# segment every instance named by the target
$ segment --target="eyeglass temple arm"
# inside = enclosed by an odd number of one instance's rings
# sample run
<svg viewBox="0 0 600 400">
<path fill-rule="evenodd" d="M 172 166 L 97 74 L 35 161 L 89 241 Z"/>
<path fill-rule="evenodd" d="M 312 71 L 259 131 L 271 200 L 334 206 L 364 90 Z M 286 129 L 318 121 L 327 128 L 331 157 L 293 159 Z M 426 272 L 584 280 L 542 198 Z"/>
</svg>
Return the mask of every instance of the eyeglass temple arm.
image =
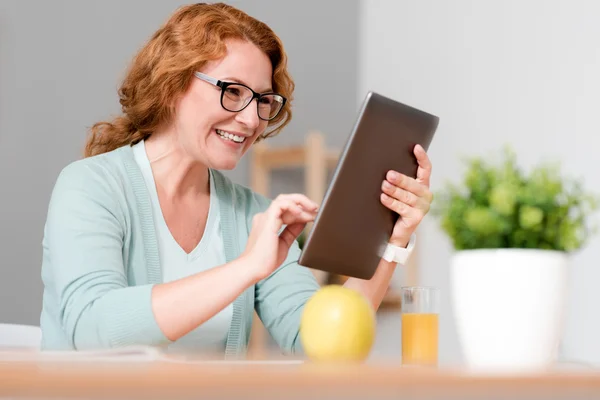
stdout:
<svg viewBox="0 0 600 400">
<path fill-rule="evenodd" d="M 199 72 L 194 72 L 195 76 L 201 79 L 214 85 L 218 86 L 218 85 L 220 81 L 217 79 L 204 74 Z"/>
</svg>

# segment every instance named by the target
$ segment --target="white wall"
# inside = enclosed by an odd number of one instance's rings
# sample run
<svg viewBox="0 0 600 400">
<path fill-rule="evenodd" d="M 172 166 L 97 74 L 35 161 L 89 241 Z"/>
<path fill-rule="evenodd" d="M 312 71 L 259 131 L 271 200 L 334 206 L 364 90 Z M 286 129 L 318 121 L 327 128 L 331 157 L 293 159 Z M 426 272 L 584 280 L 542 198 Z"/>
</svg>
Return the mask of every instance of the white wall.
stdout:
<svg viewBox="0 0 600 400">
<path fill-rule="evenodd" d="M 368 90 L 373 90 L 441 116 L 441 124 L 429 153 L 434 164 L 433 189 L 437 191 L 446 179 L 458 179 L 462 169 L 458 155 L 490 155 L 507 142 L 515 148 L 523 166 L 527 167 L 543 158 L 561 160 L 566 173 L 583 176 L 588 187 L 600 192 L 599 166 L 600 134 L 598 119 L 600 110 L 600 1 L 531 0 L 527 1 L 363 0 L 362 23 L 359 102 Z M 565 357 L 600 364 L 600 322 L 597 310 L 600 294 L 597 288 L 600 282 L 600 241 L 597 237 L 589 246 L 573 257 L 572 280 L 567 330 L 563 346 Z M 441 319 L 442 336 L 440 354 L 442 364 L 455 364 L 461 361 L 448 298 L 448 263 L 452 248 L 433 218 L 427 218 L 420 230 L 422 283 L 441 286 L 445 293 Z"/>
</svg>

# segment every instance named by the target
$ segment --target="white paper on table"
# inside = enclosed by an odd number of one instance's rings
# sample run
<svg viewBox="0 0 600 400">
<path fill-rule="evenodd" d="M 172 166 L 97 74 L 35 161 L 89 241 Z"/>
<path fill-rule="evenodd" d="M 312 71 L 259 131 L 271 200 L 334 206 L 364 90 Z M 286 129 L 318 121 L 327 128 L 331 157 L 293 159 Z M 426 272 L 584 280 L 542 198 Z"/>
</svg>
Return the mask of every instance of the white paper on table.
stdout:
<svg viewBox="0 0 600 400">
<path fill-rule="evenodd" d="M 101 350 L 59 351 L 42 351 L 35 349 L 28 349 L 16 348 L 8 349 L 4 348 L 0 349 L 0 362 L 17 362 L 21 361 L 50 362 L 73 362 L 90 361 L 97 362 L 101 361 L 116 362 L 114 361 L 141 362 L 155 361 L 161 359 L 165 356 L 158 348 L 147 346 L 133 346 L 121 348 Z"/>
</svg>

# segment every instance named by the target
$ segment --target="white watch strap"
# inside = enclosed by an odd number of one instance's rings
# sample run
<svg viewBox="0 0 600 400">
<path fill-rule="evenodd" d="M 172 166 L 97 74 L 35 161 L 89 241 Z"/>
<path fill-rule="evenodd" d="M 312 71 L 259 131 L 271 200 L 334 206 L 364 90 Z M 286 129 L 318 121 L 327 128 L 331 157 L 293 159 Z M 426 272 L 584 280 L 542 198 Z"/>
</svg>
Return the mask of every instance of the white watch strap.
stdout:
<svg viewBox="0 0 600 400">
<path fill-rule="evenodd" d="M 414 248 L 416 241 L 416 234 L 412 234 L 410 238 L 409 242 L 406 248 L 399 247 L 388 243 L 382 257 L 385 260 L 389 262 L 395 262 L 401 264 L 406 264 L 410 257 Z"/>
</svg>

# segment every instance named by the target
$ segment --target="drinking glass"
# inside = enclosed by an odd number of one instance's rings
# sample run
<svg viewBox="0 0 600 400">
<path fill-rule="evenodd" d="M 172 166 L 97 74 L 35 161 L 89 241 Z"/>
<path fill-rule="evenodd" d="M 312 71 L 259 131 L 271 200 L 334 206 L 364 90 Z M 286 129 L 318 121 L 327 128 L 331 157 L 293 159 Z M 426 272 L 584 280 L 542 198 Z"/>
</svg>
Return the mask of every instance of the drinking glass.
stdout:
<svg viewBox="0 0 600 400">
<path fill-rule="evenodd" d="M 402 342 L 402 364 L 406 365 L 429 366 L 436 366 L 438 362 L 439 320 L 439 289 L 432 287 L 401 287 L 401 294 Z"/>
</svg>

